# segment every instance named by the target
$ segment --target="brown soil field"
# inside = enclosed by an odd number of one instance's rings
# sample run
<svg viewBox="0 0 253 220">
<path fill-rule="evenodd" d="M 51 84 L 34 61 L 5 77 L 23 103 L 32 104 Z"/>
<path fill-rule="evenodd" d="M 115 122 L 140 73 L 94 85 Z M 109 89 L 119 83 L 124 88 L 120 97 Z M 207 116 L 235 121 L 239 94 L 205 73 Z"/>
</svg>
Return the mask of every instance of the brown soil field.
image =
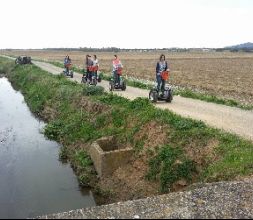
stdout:
<svg viewBox="0 0 253 220">
<path fill-rule="evenodd" d="M 135 78 L 146 79 L 154 81 L 155 77 L 155 67 L 161 53 L 165 54 L 171 70 L 170 84 L 176 85 L 203 92 L 220 97 L 234 99 L 244 104 L 253 104 L 253 54 L 249 53 L 212 52 L 162 52 L 125 52 L 117 53 L 124 66 L 124 75 L 135 77 Z M 71 58 L 74 64 L 82 68 L 84 65 L 84 60 L 87 52 L 71 51 L 43 50 L 28 50 L 26 51 L 20 50 L 18 51 L 1 51 L 0 54 L 13 55 L 28 55 L 35 59 L 40 59 L 50 61 L 63 61 L 64 57 L 68 54 Z M 98 52 L 97 55 L 100 62 L 100 70 L 106 72 L 111 72 L 111 63 L 114 53 Z"/>
</svg>

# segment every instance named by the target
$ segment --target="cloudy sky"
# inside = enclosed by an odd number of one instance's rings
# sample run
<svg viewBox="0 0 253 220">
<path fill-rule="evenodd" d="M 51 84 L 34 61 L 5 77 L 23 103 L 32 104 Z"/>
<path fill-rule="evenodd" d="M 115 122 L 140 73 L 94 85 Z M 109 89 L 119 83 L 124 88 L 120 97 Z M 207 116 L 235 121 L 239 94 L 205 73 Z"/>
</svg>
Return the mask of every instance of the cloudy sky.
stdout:
<svg viewBox="0 0 253 220">
<path fill-rule="evenodd" d="M 192 47 L 221 47 L 248 42 L 253 42 L 253 30 L 252 26 L 253 16 L 253 0 L 1 0 L 0 17 L 1 21 L 0 44 L 0 48 L 23 48 L 82 47 L 104 47 L 137 48 Z"/>
</svg>

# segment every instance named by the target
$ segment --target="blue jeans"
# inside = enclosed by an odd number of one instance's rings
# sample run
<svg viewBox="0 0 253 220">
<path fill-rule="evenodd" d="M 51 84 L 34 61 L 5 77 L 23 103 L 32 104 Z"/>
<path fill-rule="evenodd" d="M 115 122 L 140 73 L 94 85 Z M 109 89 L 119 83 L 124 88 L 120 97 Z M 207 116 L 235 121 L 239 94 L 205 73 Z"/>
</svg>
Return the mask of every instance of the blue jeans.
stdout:
<svg viewBox="0 0 253 220">
<path fill-rule="evenodd" d="M 92 77 L 94 77 L 97 81 L 98 79 L 98 71 L 94 71 L 93 73 L 92 71 Z"/>
<path fill-rule="evenodd" d="M 165 90 L 166 81 L 162 79 L 161 75 L 158 75 L 156 76 L 157 80 L 157 84 L 158 82 L 157 89 L 159 93 L 161 90 L 163 95 Z"/>
<path fill-rule="evenodd" d="M 93 75 L 97 80 L 98 73 L 97 75 L 97 71 L 95 71 L 94 73 L 93 71 Z"/>
<path fill-rule="evenodd" d="M 69 66 L 68 68 L 66 64 L 64 64 L 66 73 L 68 74 L 69 72 Z"/>
<path fill-rule="evenodd" d="M 92 80 L 92 77 L 93 73 L 91 71 L 87 70 L 86 75 L 86 79 L 90 81 Z"/>
<path fill-rule="evenodd" d="M 114 80 L 115 84 L 120 84 L 120 76 L 117 71 L 113 71 Z"/>
</svg>

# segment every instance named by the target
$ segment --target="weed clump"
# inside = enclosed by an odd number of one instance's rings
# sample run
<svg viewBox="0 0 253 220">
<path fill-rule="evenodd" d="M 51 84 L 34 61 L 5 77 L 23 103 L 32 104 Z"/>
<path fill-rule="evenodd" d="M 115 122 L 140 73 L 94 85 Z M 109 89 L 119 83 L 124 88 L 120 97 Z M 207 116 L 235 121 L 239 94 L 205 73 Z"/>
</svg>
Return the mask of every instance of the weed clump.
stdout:
<svg viewBox="0 0 253 220">
<path fill-rule="evenodd" d="M 59 121 L 54 121 L 54 122 L 47 124 L 47 126 L 45 128 L 44 133 L 46 137 L 50 140 L 59 140 L 60 134 L 61 136 L 61 131 L 63 124 Z"/>
<path fill-rule="evenodd" d="M 153 106 L 150 102 L 149 99 L 145 98 L 138 98 L 129 103 L 129 108 L 132 110 L 139 111 L 143 110 L 147 110 L 149 108 L 153 108 Z"/>
<path fill-rule="evenodd" d="M 196 172 L 196 167 L 193 161 L 190 160 L 185 157 L 181 149 L 179 148 L 174 148 L 169 145 L 167 145 L 160 148 L 157 153 L 154 157 L 150 159 L 149 164 L 150 169 L 146 177 L 150 180 L 160 180 L 160 190 L 164 193 L 170 191 L 172 184 L 181 179 L 184 179 L 191 182 L 193 174 Z"/>
<path fill-rule="evenodd" d="M 104 93 L 104 88 L 100 86 L 84 86 L 83 91 L 83 95 L 86 96 L 96 96 L 103 95 Z"/>
<path fill-rule="evenodd" d="M 11 72 L 15 67 L 14 61 L 12 61 L 5 59 L 0 59 L 0 74 L 7 74 Z"/>
</svg>

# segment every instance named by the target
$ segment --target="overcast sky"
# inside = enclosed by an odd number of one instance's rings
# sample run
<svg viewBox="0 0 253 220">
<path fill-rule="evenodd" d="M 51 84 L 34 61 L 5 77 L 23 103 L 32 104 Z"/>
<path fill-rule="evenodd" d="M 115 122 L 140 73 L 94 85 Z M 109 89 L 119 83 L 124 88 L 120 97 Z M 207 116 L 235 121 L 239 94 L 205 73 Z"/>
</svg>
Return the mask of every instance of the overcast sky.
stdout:
<svg viewBox="0 0 253 220">
<path fill-rule="evenodd" d="M 221 47 L 253 41 L 253 30 L 252 26 L 253 16 L 253 0 L 1 0 L 0 15 L 1 22 L 0 43 L 0 48 L 23 48 L 82 47 L 105 47 L 138 48 L 197 47 Z"/>
</svg>

